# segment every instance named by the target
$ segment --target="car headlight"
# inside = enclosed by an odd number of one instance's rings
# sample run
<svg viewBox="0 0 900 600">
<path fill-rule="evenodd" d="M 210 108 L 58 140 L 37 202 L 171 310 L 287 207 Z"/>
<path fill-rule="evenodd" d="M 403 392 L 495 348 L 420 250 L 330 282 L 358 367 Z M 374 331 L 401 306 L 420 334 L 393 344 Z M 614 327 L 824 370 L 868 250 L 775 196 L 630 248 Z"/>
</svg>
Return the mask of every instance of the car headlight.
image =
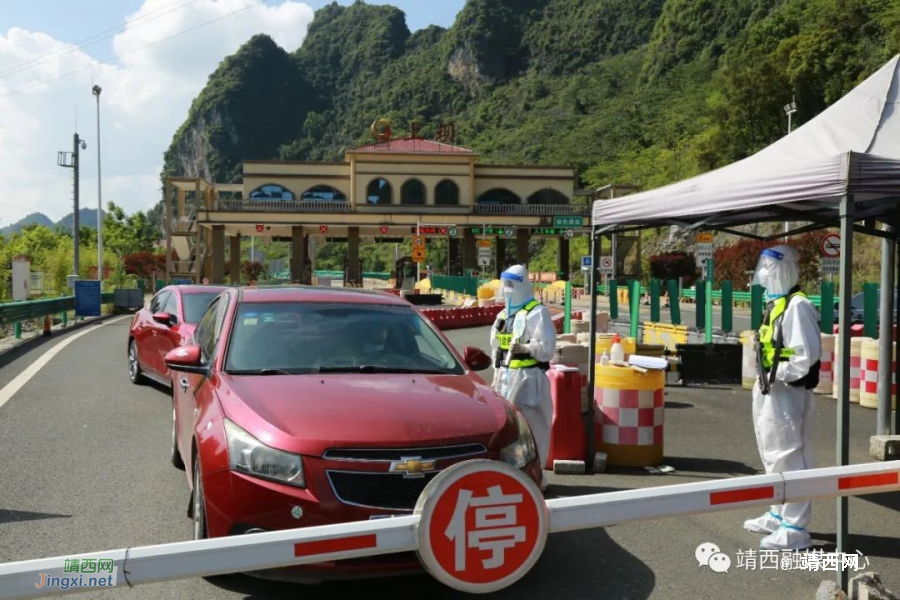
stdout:
<svg viewBox="0 0 900 600">
<path fill-rule="evenodd" d="M 305 480 L 301 456 L 272 448 L 264 444 L 234 423 L 225 418 L 224 422 L 228 449 L 230 470 L 239 472 L 264 479 L 275 481 L 298 487 L 305 487 Z"/>
<path fill-rule="evenodd" d="M 503 461 L 518 469 L 522 469 L 536 458 L 537 453 L 533 436 L 526 419 L 522 414 L 517 411 L 515 413 L 518 429 L 518 435 L 516 440 L 501 450 L 501 457 Z"/>
</svg>

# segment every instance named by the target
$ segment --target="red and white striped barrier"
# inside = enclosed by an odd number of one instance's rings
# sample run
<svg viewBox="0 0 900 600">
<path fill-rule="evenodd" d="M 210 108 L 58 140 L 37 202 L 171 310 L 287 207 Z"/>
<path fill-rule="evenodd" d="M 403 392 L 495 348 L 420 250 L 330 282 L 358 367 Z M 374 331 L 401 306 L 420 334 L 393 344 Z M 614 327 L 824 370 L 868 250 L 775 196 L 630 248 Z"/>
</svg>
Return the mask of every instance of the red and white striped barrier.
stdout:
<svg viewBox="0 0 900 600">
<path fill-rule="evenodd" d="M 446 585 L 465 592 L 490 592 L 512 584 L 526 574 L 542 552 L 546 534 L 606 526 L 633 521 L 707 513 L 788 502 L 877 493 L 900 490 L 900 462 L 875 463 L 815 469 L 802 472 L 752 476 L 548 500 L 543 499 L 536 485 L 519 471 L 497 461 L 462 461 L 442 472 L 428 484 L 418 502 L 415 515 L 384 519 L 134 548 L 0 564 L 0 599 L 30 598 L 79 592 L 97 588 L 76 587 L 49 589 L 36 584 L 65 576 L 72 560 L 99 559 L 112 562 L 115 575 L 111 587 L 125 587 L 163 581 L 277 568 L 417 550 L 427 570 Z"/>
</svg>

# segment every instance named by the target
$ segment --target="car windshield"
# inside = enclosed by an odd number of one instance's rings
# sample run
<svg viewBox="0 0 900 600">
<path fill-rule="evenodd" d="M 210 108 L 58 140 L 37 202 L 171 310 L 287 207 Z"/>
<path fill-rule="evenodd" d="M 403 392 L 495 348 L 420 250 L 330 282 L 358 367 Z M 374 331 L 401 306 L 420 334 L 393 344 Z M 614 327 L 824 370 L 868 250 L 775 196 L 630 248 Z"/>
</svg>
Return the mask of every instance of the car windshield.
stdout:
<svg viewBox="0 0 900 600">
<path fill-rule="evenodd" d="M 212 300 L 218 296 L 218 292 L 203 292 L 199 293 L 182 294 L 184 315 L 185 322 L 193 324 L 199 322 Z"/>
<path fill-rule="evenodd" d="M 465 370 L 444 342 L 414 309 L 400 306 L 332 303 L 247 303 L 239 305 L 229 341 L 225 368 L 227 372 L 266 375 L 322 373 L 427 373 L 462 374 Z"/>
</svg>

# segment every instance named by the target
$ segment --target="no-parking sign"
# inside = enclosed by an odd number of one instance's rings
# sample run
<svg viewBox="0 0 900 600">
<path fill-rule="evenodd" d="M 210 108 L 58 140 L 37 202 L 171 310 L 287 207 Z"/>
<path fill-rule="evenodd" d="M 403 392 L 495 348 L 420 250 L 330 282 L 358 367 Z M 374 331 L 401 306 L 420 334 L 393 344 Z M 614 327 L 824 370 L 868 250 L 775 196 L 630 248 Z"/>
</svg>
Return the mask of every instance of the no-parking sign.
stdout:
<svg viewBox="0 0 900 600">
<path fill-rule="evenodd" d="M 549 523 L 547 507 L 538 486 L 519 470 L 500 462 L 484 460 L 472 460 L 452 466 L 441 473 L 426 486 L 416 506 L 415 513 L 420 516 L 418 528 L 418 557 L 430 574 L 449 587 L 469 593 L 489 593 L 509 586 L 525 575 L 539 559 L 547 538 Z"/>
</svg>

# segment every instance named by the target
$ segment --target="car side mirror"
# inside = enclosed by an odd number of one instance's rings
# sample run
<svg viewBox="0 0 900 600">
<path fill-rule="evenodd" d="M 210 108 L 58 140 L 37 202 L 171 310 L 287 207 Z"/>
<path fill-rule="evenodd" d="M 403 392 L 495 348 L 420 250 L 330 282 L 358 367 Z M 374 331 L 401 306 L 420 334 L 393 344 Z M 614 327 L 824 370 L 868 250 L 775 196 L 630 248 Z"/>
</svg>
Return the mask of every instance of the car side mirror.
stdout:
<svg viewBox="0 0 900 600">
<path fill-rule="evenodd" d="M 186 345 L 174 349 L 167 353 L 165 357 L 165 363 L 168 368 L 173 371 L 198 374 L 206 374 L 208 370 L 207 366 L 203 364 L 200 347 L 196 345 Z"/>
<path fill-rule="evenodd" d="M 152 317 L 154 321 L 168 326 L 174 324 L 176 321 L 170 313 L 166 312 L 153 313 Z"/>
<path fill-rule="evenodd" d="M 482 371 L 491 366 L 492 362 L 491 358 L 486 353 L 480 349 L 475 347 L 466 347 L 464 351 L 464 362 L 472 371 Z"/>
</svg>

